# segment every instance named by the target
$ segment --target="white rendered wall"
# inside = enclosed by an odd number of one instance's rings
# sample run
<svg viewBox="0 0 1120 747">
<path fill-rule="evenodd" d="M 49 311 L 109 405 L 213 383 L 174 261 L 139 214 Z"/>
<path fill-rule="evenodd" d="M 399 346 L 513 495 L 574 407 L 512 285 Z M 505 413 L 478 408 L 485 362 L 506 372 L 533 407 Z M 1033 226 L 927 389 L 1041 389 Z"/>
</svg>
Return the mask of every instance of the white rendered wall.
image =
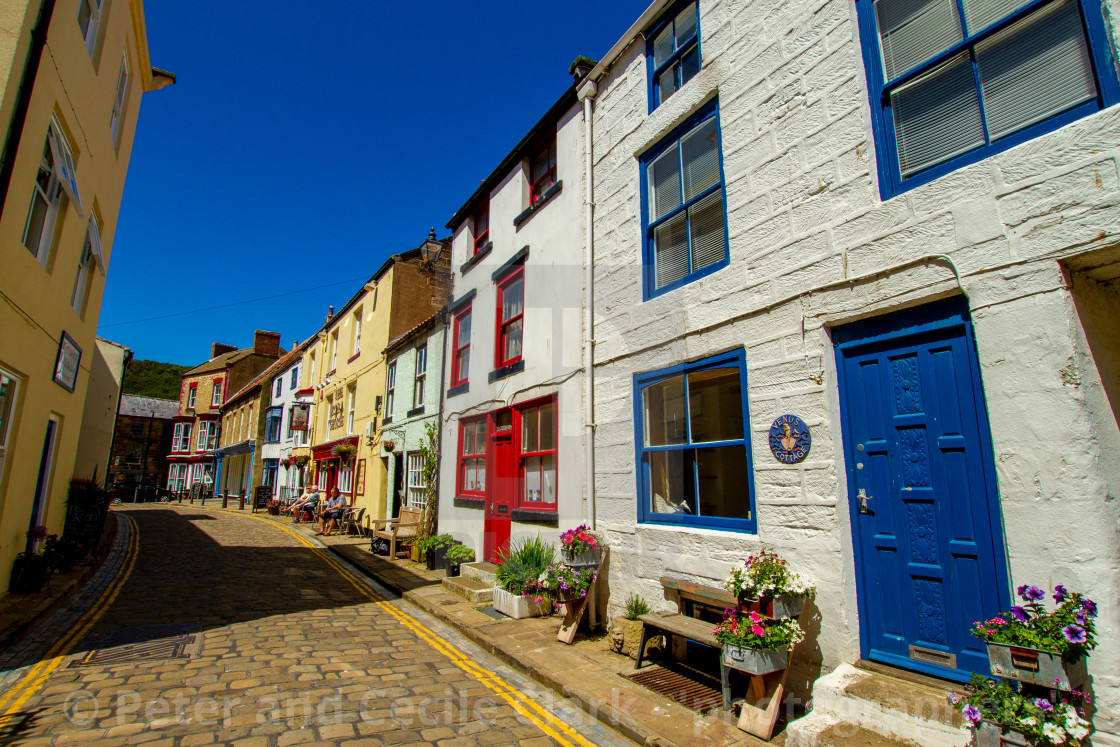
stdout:
<svg viewBox="0 0 1120 747">
<path fill-rule="evenodd" d="M 1101 731 L 1120 736 L 1120 550 L 1115 456 L 1120 437 L 1112 410 L 1100 404 L 1100 382 L 1060 269 L 1059 259 L 1114 244 L 1119 216 L 1117 157 L 1120 153 L 1120 110 L 1106 110 L 883 202 L 879 196 L 868 103 L 853 4 L 839 0 L 724 2 L 700 0 L 703 70 L 652 114 L 648 114 L 644 43 L 632 44 L 600 83 L 594 118 L 596 499 L 599 524 L 613 544 L 609 594 L 615 612 L 632 591 L 667 609 L 657 578 L 668 574 L 719 585 L 732 566 L 762 546 L 776 548 L 818 585 L 818 616 L 798 653 L 791 683 L 803 698 L 819 673 L 859 657 L 858 619 L 834 357 L 828 326 L 962 292 L 970 299 L 991 426 L 1012 585 L 1063 583 L 1100 603 L 1099 646 L 1090 660 Z M 758 534 L 637 526 L 632 375 L 739 347 L 746 348 Z M 731 266 L 643 303 L 641 206 L 637 157 L 718 94 Z M 785 466 L 770 455 L 765 435 L 773 418 L 788 412 L 801 416 L 812 427 L 812 453 L 801 465 Z"/>
</svg>

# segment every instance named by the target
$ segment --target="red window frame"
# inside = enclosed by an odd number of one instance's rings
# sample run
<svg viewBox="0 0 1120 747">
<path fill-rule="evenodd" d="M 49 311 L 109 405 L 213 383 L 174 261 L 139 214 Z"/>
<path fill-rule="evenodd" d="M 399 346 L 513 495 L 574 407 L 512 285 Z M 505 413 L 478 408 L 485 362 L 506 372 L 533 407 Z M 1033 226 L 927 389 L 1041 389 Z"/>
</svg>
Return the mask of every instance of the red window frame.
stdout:
<svg viewBox="0 0 1120 747">
<path fill-rule="evenodd" d="M 486 478 L 490 473 L 488 461 L 488 442 L 491 428 L 488 415 L 459 421 L 459 439 L 456 462 L 456 495 L 461 497 L 486 498 Z M 467 461 L 481 460 L 484 471 L 484 478 L 481 487 L 466 488 L 464 480 Z M 473 445 L 471 451 L 467 452 L 468 444 L 466 438 L 468 428 L 473 429 Z M 482 425 L 481 441 L 479 445 L 478 425 Z"/>
<path fill-rule="evenodd" d="M 518 460 L 518 490 L 516 504 L 517 509 L 553 512 L 558 511 L 558 416 L 557 397 L 553 395 L 521 403 L 515 407 L 514 427 Z M 546 457 L 552 457 L 553 499 L 550 503 L 542 500 L 530 500 L 527 495 L 528 484 L 527 469 L 530 462 L 535 458 L 540 458 L 540 485 L 544 485 L 544 466 Z M 549 404 L 552 408 L 552 436 L 550 449 L 541 449 L 539 409 Z M 526 451 L 526 435 L 524 430 L 526 412 L 537 409 L 536 430 L 536 450 Z"/>
<path fill-rule="evenodd" d="M 531 183 L 530 198 L 530 204 L 536 204 L 548 189 L 555 185 L 557 170 L 557 152 L 556 139 L 553 137 L 532 155 L 529 162 L 529 174 Z M 538 169 L 543 166 L 543 170 Z"/>
<path fill-rule="evenodd" d="M 472 310 L 471 304 L 455 314 L 452 343 L 453 351 L 451 370 L 451 385 L 455 386 L 467 383 L 469 379 L 470 326 L 469 320 Z M 467 335 L 466 342 L 460 345 L 460 330 L 464 320 L 467 320 Z M 465 364 L 461 365 L 462 360 Z"/>
<path fill-rule="evenodd" d="M 524 334 L 524 268 L 520 268 L 500 281 L 498 288 L 496 310 L 496 341 L 495 350 L 496 368 L 510 365 L 521 361 L 523 356 Z M 509 287 L 519 283 L 521 297 L 520 312 L 507 319 L 503 318 L 505 296 Z M 505 346 L 506 334 L 520 321 L 520 344 L 517 354 L 507 359 L 505 355 Z"/>
<path fill-rule="evenodd" d="M 488 241 L 489 227 L 489 207 L 487 203 L 474 218 L 474 242 L 472 255 L 477 255 Z"/>
</svg>

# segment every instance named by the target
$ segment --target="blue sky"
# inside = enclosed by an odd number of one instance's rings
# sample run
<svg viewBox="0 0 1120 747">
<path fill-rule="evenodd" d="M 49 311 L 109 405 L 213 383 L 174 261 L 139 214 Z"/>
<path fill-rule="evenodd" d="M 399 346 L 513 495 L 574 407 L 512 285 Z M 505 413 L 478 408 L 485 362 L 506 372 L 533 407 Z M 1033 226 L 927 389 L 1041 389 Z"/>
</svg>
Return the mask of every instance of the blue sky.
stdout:
<svg viewBox="0 0 1120 747">
<path fill-rule="evenodd" d="M 563 3 L 444 1 L 421 3 L 167 2 L 145 2 L 152 63 L 177 74 L 178 84 L 144 96 L 112 254 L 98 334 L 131 347 L 137 358 L 194 364 L 207 359 L 212 341 L 248 347 L 255 328 L 281 332 L 284 348 L 318 330 L 329 305 L 342 305 L 389 255 L 420 245 L 432 225 L 444 237 L 446 221 L 572 81 L 567 68 L 578 54 L 599 59 L 648 6 L 648 0 L 575 0 Z M 288 295 L 222 309 L 160 319 L 156 317 L 282 294 Z"/>
</svg>

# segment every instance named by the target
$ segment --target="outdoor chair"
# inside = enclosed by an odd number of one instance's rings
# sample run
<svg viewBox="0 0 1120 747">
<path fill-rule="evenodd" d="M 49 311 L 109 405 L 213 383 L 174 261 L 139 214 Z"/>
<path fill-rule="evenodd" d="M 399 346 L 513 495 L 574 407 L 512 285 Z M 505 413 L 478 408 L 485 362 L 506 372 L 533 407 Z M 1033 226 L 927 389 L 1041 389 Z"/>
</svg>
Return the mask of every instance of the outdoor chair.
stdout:
<svg viewBox="0 0 1120 747">
<path fill-rule="evenodd" d="M 347 535 L 355 533 L 359 536 L 364 536 L 364 528 L 362 522 L 366 509 L 363 507 L 353 507 L 345 513 L 339 523 L 341 532 Z"/>
<path fill-rule="evenodd" d="M 399 553 L 397 548 L 398 544 L 407 544 L 415 541 L 418 536 L 423 519 L 423 510 L 415 508 L 401 508 L 398 517 L 394 519 L 370 519 L 371 543 L 379 539 L 389 541 L 389 555 L 390 559 L 396 559 Z M 384 529 L 379 528 L 384 525 Z"/>
</svg>

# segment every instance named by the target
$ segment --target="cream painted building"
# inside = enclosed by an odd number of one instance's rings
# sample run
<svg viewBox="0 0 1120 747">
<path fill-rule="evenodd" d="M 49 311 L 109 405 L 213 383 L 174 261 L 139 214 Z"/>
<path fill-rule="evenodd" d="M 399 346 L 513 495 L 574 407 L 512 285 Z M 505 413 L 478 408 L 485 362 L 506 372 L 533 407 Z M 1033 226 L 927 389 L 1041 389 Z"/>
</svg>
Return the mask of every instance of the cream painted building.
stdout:
<svg viewBox="0 0 1120 747">
<path fill-rule="evenodd" d="M 337 486 L 352 505 L 366 508 L 366 518 L 386 517 L 386 481 L 389 453 L 382 449 L 386 369 L 384 351 L 389 342 L 432 316 L 446 301 L 449 278 L 449 239 L 437 242 L 432 235 L 424 246 L 390 257 L 371 278 L 336 314 L 332 310 L 303 359 L 303 382 L 315 400 L 309 427 L 313 477 L 325 492 Z M 355 450 L 349 454 L 338 454 L 339 448 Z M 429 251 L 434 260 L 424 259 Z"/>
<path fill-rule="evenodd" d="M 14 1 L 0 5 L 0 251 L 0 294 L 5 302 L 0 305 L 0 578 L 5 578 L 16 554 L 25 548 L 28 528 L 44 523 L 53 532 L 62 532 L 67 491 L 75 464 L 104 286 L 142 95 L 173 82 L 175 77 L 152 67 L 149 56 L 143 6 L 139 0 L 74 0 Z"/>
<path fill-rule="evenodd" d="M 73 473 L 76 477 L 93 479 L 100 484 L 107 484 L 107 476 L 124 375 L 133 357 L 131 350 L 123 345 L 98 337 L 90 364 L 89 381 Z"/>
</svg>

